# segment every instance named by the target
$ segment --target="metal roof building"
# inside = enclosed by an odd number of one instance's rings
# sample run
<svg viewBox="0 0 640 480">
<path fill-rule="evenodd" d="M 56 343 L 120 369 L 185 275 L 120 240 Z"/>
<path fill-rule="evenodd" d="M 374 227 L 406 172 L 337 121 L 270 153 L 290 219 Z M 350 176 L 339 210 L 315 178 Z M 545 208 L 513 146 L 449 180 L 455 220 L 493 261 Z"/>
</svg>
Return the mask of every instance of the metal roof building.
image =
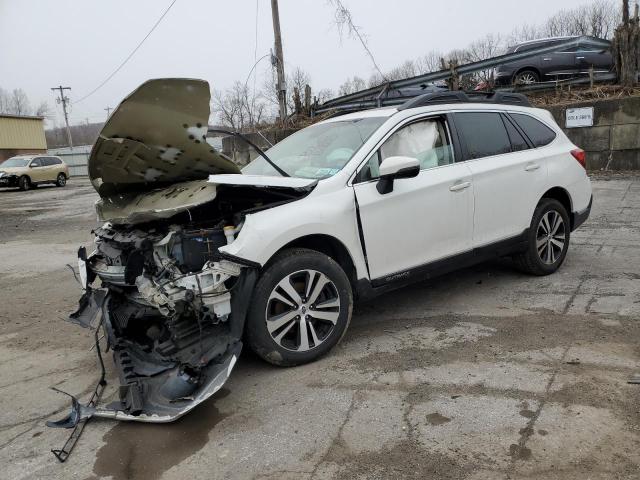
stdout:
<svg viewBox="0 0 640 480">
<path fill-rule="evenodd" d="M 20 116 L 0 113 L 0 162 L 12 156 L 30 153 L 46 153 L 47 148 L 44 130 L 44 118 L 37 116 Z"/>
</svg>

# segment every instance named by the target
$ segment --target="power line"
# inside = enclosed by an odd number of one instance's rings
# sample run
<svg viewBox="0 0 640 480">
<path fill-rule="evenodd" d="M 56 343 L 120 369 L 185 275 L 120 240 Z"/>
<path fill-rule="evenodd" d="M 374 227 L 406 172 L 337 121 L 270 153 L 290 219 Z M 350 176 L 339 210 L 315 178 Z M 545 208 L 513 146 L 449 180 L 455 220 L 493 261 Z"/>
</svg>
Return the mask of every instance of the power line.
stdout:
<svg viewBox="0 0 640 480">
<path fill-rule="evenodd" d="M 94 89 L 90 92 L 78 100 L 72 103 L 75 104 L 80 103 L 93 94 L 105 85 L 109 80 L 115 76 L 122 67 L 126 64 L 142 45 L 152 33 L 160 23 L 170 10 L 177 0 L 172 0 L 170 4 L 145 36 L 132 51 L 116 69 L 102 82 Z"/>
</svg>

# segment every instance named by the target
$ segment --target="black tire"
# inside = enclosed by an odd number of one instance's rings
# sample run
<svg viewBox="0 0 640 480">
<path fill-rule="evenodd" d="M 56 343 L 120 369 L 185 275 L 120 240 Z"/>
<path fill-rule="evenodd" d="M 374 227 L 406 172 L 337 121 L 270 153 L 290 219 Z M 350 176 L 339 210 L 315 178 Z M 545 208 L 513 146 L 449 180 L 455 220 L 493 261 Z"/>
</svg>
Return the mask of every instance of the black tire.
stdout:
<svg viewBox="0 0 640 480">
<path fill-rule="evenodd" d="M 24 175 L 19 178 L 18 183 L 20 190 L 25 191 L 29 190 L 31 187 L 31 183 L 29 177 L 28 177 Z"/>
<path fill-rule="evenodd" d="M 313 250 L 301 248 L 283 251 L 267 265 L 255 287 L 247 317 L 245 337 L 249 346 L 255 353 L 268 362 L 280 366 L 294 366 L 304 364 L 315 360 L 328 352 L 341 340 L 346 331 L 351 319 L 353 304 L 352 290 L 348 277 L 340 266 L 332 258 Z M 272 292 L 284 293 L 277 286 L 288 279 L 289 284 L 301 295 L 301 305 L 289 306 L 272 297 Z M 302 313 L 271 332 L 277 337 L 286 331 L 278 344 L 267 327 L 269 314 L 272 321 L 280 316 L 284 317 L 280 311 L 288 315 Z M 337 317 L 335 325 L 329 321 L 314 318 L 312 313 L 320 311 L 315 305 L 327 304 L 339 300 L 339 305 L 331 307 L 331 311 L 323 311 Z M 317 274 L 323 274 L 329 281 L 316 296 L 314 304 L 310 297 L 308 306 L 305 291 L 311 291 L 311 298 L 322 276 Z M 304 350 L 301 333 L 304 327 L 309 349 Z M 304 286 L 305 278 L 311 286 Z M 313 345 L 315 339 L 319 339 L 318 345 Z M 294 350 L 296 341 L 299 351 Z M 301 283 L 296 283 L 298 278 L 302 278 Z M 291 300 L 293 296 L 287 295 L 287 299 Z M 300 318 L 304 316 L 304 326 Z"/>
<path fill-rule="evenodd" d="M 66 177 L 63 173 L 59 173 L 56 180 L 56 186 L 59 187 L 64 187 L 66 184 Z"/>
<path fill-rule="evenodd" d="M 528 243 L 526 251 L 514 257 L 514 261 L 519 269 L 524 272 L 533 275 L 542 276 L 554 273 L 563 263 L 567 253 L 570 241 L 570 222 L 568 213 L 563 205 L 559 201 L 549 198 L 543 198 L 536 208 L 532 220 L 528 234 Z M 558 229 L 552 237 L 557 243 L 562 236 L 564 240 L 561 249 L 557 244 L 552 242 L 546 234 L 543 219 L 548 213 L 547 220 L 555 215 L 561 217 L 562 223 L 558 225 Z M 539 247 L 539 241 L 545 244 Z"/>
<path fill-rule="evenodd" d="M 539 82 L 540 78 L 537 72 L 533 70 L 526 69 L 517 73 L 514 78 L 513 83 L 516 85 L 525 85 Z"/>
</svg>

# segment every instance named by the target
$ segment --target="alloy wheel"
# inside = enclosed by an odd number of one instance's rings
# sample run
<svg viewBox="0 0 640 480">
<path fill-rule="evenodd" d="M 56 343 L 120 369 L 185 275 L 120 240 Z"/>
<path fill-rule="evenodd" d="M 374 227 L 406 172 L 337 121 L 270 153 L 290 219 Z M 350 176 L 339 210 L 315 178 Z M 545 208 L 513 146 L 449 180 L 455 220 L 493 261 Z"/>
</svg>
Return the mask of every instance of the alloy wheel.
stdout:
<svg viewBox="0 0 640 480">
<path fill-rule="evenodd" d="M 536 80 L 535 75 L 529 72 L 525 72 L 523 73 L 518 75 L 517 80 L 517 84 L 526 85 L 536 83 Z"/>
<path fill-rule="evenodd" d="M 560 213 L 554 210 L 548 210 L 542 217 L 537 228 L 536 237 L 536 247 L 540 260 L 547 265 L 552 265 L 559 259 L 563 251 L 565 244 L 566 232 L 565 223 Z"/>
<path fill-rule="evenodd" d="M 333 332 L 340 314 L 340 299 L 338 291 L 333 281 L 324 274 L 315 270 L 301 270 L 288 275 L 279 282 L 273 289 L 268 299 L 265 314 L 267 329 L 272 339 L 284 349 L 300 352 L 312 350 L 324 342 Z"/>
</svg>

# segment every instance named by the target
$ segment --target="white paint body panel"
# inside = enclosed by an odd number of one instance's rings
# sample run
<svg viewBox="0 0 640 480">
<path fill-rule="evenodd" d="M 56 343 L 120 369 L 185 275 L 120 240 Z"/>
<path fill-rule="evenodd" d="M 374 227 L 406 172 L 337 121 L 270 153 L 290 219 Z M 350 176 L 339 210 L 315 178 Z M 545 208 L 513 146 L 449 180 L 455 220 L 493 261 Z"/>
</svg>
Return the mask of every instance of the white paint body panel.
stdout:
<svg viewBox="0 0 640 480">
<path fill-rule="evenodd" d="M 301 188 L 305 188 L 317 183 L 317 179 L 312 179 L 291 177 L 236 174 L 217 174 L 209 176 L 208 182 L 220 185 L 254 186 L 265 187 L 278 187 Z"/>
<path fill-rule="evenodd" d="M 473 218 L 473 188 L 466 188 L 456 191 L 449 190 L 454 185 L 471 181 L 471 173 L 465 162 L 423 170 L 414 178 L 395 180 L 393 192 L 382 195 L 376 189 L 376 181 L 354 185 L 360 212 L 371 278 L 380 278 L 400 273 L 405 270 L 471 249 Z"/>
<path fill-rule="evenodd" d="M 473 246 L 478 247 L 515 236 L 522 233 L 530 224 L 534 209 L 541 197 L 547 189 L 547 165 L 536 150 L 526 150 L 522 151 L 466 161 L 473 175 L 474 207 L 473 230 Z"/>
<path fill-rule="evenodd" d="M 290 242 L 309 235 L 325 235 L 333 237 L 343 244 L 351 256 L 359 279 L 385 278 L 418 266 L 520 234 L 529 226 L 536 205 L 544 193 L 553 187 L 560 187 L 570 194 L 573 212 L 585 211 L 591 197 L 591 187 L 586 172 L 569 152 L 575 148 L 545 110 L 507 105 L 473 104 L 428 106 L 400 111 L 388 108 L 355 113 L 326 120 L 330 122 L 353 118 L 381 116 L 388 118 L 371 136 L 337 175 L 319 181 L 308 196 L 290 203 L 248 215 L 235 241 L 219 250 L 264 265 L 278 252 Z M 532 115 L 555 131 L 558 138 L 545 147 L 480 159 L 424 170 L 415 178 L 395 180 L 393 193 L 382 195 L 377 192 L 374 181 L 354 185 L 353 180 L 357 171 L 386 138 L 402 124 L 424 116 L 465 110 L 517 112 Z M 295 186 L 308 186 L 309 179 L 264 179 L 259 184 L 266 186 Z M 216 183 L 237 184 L 242 175 L 215 175 L 209 180 Z M 360 209 L 367 259 L 361 246 L 356 208 L 356 196 Z M 470 182 L 469 187 L 458 191 L 449 190 L 457 182 Z M 242 184 L 257 185 L 256 178 L 241 179 Z M 540 166 L 529 171 L 524 170 L 533 163 Z"/>
</svg>

